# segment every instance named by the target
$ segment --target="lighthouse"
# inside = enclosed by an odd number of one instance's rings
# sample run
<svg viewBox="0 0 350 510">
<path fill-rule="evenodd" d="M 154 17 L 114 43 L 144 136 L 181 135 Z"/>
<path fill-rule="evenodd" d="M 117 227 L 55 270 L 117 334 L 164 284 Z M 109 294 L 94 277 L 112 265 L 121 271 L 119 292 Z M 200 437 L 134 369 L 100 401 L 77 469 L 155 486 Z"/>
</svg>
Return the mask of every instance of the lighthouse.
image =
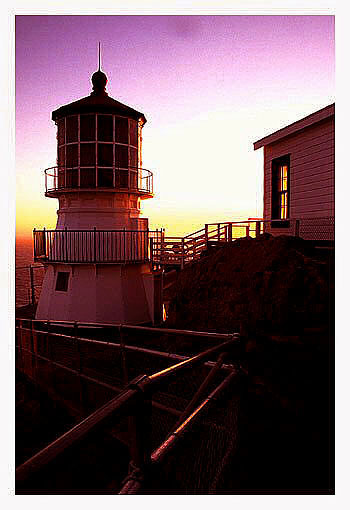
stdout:
<svg viewBox="0 0 350 510">
<path fill-rule="evenodd" d="M 36 314 L 36 319 L 112 323 L 142 324 L 153 323 L 160 315 L 160 279 L 152 268 L 152 242 L 157 234 L 149 231 L 148 219 L 141 216 L 141 202 L 153 196 L 153 173 L 142 168 L 142 129 L 146 122 L 144 114 L 110 97 L 106 91 L 107 75 L 101 71 L 99 58 L 99 69 L 91 76 L 92 90 L 88 96 L 56 109 L 51 116 L 57 127 L 57 165 L 45 170 L 45 197 L 58 199 L 57 224 L 55 230 L 34 230 L 34 258 L 45 265 L 45 274 Z"/>
</svg>

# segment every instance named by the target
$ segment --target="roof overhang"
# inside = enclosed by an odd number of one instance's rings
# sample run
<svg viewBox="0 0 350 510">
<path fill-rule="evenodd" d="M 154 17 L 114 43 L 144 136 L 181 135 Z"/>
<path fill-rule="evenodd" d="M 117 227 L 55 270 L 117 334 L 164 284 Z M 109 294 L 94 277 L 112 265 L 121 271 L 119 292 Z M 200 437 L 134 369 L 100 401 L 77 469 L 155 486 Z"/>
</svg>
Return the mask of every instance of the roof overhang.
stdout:
<svg viewBox="0 0 350 510">
<path fill-rule="evenodd" d="M 293 134 L 296 132 L 308 127 L 325 119 L 329 117 L 334 116 L 335 112 L 335 104 L 333 103 L 287 126 L 259 140 L 254 143 L 254 151 L 264 146 L 268 145 L 288 136 Z"/>
</svg>

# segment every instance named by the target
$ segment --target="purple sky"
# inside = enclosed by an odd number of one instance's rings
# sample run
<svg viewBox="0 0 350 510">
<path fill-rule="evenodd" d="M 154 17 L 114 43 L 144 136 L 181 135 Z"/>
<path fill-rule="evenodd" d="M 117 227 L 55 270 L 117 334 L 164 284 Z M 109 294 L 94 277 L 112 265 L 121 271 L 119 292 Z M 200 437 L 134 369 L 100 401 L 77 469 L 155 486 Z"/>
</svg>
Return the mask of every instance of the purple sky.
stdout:
<svg viewBox="0 0 350 510">
<path fill-rule="evenodd" d="M 330 16 L 16 16 L 16 116 L 17 216 L 18 232 L 28 233 L 34 226 L 54 226 L 57 201 L 44 198 L 43 168 L 55 165 L 56 151 L 55 127 L 50 118 L 53 109 L 89 94 L 91 90 L 90 77 L 97 67 L 97 47 L 100 40 L 102 47 L 102 68 L 110 79 L 106 89 L 111 96 L 143 112 L 148 120 L 144 130 L 144 166 L 154 171 L 157 197 L 145 204 L 144 210 L 153 227 L 164 226 L 168 233 L 187 233 L 208 221 L 221 221 L 262 214 L 262 151 L 254 152 L 252 146 L 254 141 L 334 101 L 334 18 Z"/>
</svg>

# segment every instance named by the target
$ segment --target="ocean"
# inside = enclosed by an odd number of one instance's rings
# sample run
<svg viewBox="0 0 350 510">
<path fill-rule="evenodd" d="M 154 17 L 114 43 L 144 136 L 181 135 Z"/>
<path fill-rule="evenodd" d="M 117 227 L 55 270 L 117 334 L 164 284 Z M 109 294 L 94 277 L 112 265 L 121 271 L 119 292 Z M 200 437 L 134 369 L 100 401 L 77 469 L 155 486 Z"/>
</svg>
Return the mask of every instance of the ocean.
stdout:
<svg viewBox="0 0 350 510">
<path fill-rule="evenodd" d="M 16 307 L 24 306 L 30 303 L 31 301 L 30 271 L 29 266 L 34 264 L 34 278 L 35 294 L 36 300 L 39 298 L 44 272 L 43 266 L 34 262 L 33 255 L 33 240 L 26 238 L 16 238 L 16 245 L 15 262 L 16 270 L 15 275 Z"/>
</svg>

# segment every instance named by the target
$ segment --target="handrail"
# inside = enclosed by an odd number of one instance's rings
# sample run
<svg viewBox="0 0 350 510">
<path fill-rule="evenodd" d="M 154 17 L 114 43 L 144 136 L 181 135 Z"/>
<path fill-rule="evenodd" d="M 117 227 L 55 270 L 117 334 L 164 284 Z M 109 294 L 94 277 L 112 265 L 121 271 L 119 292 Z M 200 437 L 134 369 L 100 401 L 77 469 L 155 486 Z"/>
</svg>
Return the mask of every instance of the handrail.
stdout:
<svg viewBox="0 0 350 510">
<path fill-rule="evenodd" d="M 88 169 L 87 167 L 82 167 L 78 165 L 75 167 L 57 166 L 47 167 L 44 171 L 45 177 L 45 191 L 47 195 L 62 190 L 73 190 L 80 189 L 88 190 L 95 189 L 122 190 L 120 191 L 130 190 L 153 195 L 153 173 L 149 170 L 141 167 L 135 166 L 122 167 L 114 165 L 110 166 L 98 165 L 92 165 L 89 167 L 95 171 L 95 182 L 93 186 L 81 186 L 81 173 Z M 98 184 L 99 170 L 109 170 L 112 178 L 108 185 L 103 186 Z M 118 185 L 118 176 L 116 172 L 127 172 L 128 176 L 126 186 Z M 77 178 L 73 184 L 73 174 Z"/>
<path fill-rule="evenodd" d="M 16 469 L 16 475 L 17 481 L 23 481 L 27 479 L 29 475 L 46 465 L 78 441 L 86 437 L 90 432 L 103 425 L 105 425 L 107 420 L 113 417 L 123 415 L 133 409 L 138 405 L 140 396 L 144 398 L 145 392 L 150 392 L 158 389 L 160 385 L 180 372 L 190 369 L 199 364 L 214 353 L 221 352 L 226 350 L 239 340 L 239 334 L 235 333 L 230 335 L 230 339 L 221 343 L 187 359 L 149 376 L 144 375 L 135 379 L 123 390 L 121 394 L 113 398 L 46 447 L 29 459 Z"/>
</svg>

